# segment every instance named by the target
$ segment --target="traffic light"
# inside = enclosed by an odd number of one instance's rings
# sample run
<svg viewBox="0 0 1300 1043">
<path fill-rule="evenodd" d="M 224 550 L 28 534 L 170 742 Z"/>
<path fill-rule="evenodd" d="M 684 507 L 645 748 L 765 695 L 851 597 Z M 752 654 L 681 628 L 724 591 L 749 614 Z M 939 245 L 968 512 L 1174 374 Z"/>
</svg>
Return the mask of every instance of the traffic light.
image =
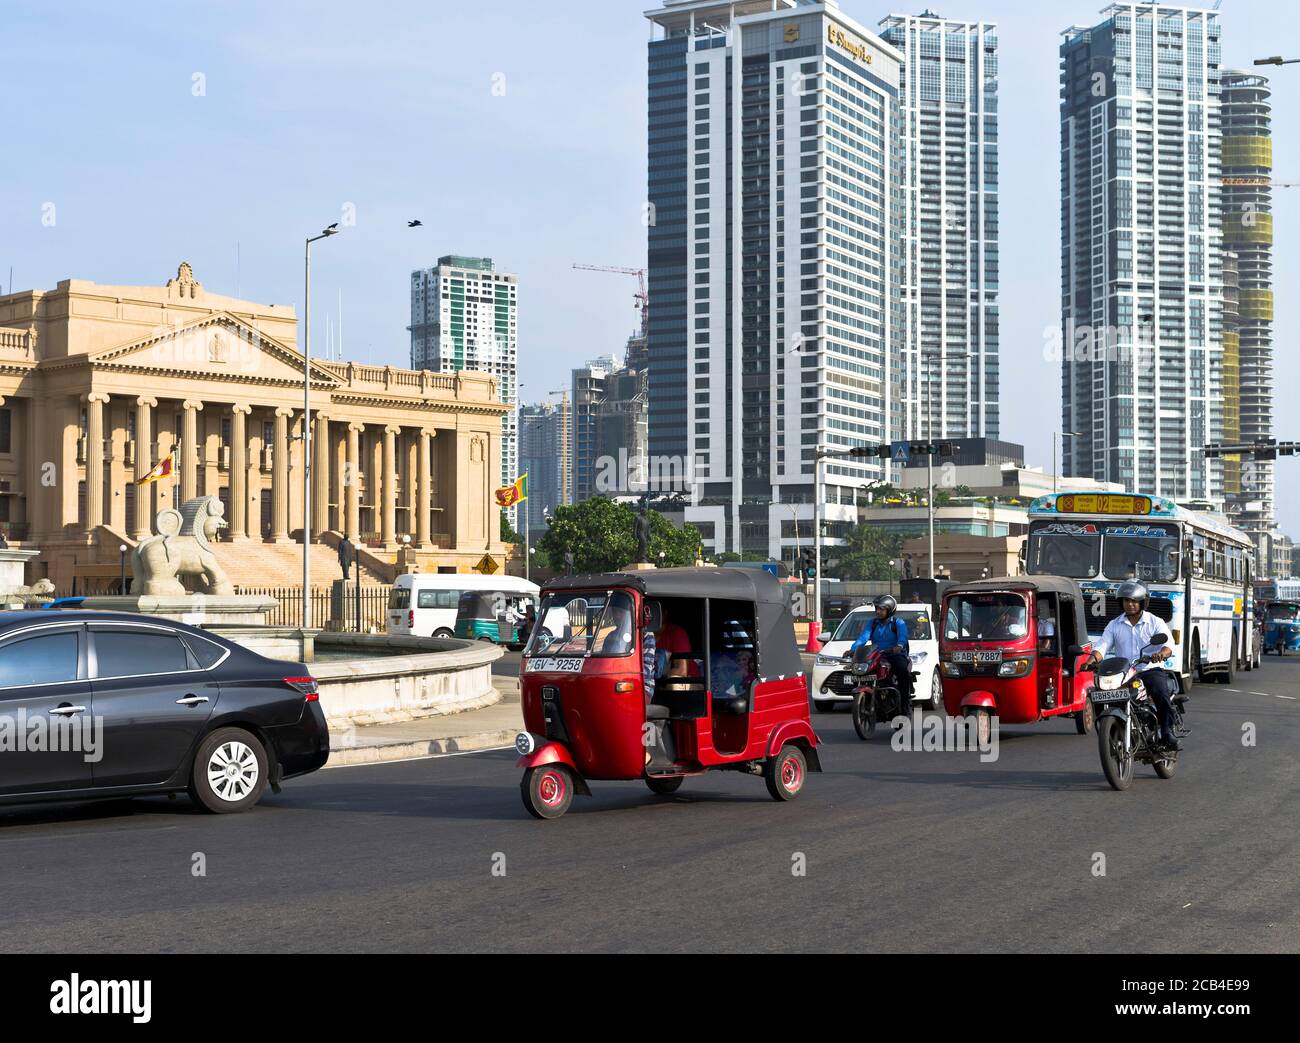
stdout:
<svg viewBox="0 0 1300 1043">
<path fill-rule="evenodd" d="M 854 457 L 868 457 L 889 458 L 890 454 L 890 447 L 887 445 L 862 445 L 852 447 L 847 450 L 847 455 Z"/>
<path fill-rule="evenodd" d="M 816 556 L 813 548 L 804 548 L 802 551 L 802 566 L 805 582 L 814 580 L 816 577 Z"/>
</svg>

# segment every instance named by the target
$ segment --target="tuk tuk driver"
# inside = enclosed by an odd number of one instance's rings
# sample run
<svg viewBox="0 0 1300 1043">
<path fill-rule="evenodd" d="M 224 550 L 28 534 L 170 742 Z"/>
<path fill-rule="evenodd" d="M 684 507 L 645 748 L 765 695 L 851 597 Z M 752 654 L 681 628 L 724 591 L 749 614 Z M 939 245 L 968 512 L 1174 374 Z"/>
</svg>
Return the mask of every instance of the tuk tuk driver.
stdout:
<svg viewBox="0 0 1300 1043">
<path fill-rule="evenodd" d="M 893 597 L 886 594 L 874 598 L 875 616 L 854 642 L 849 651 L 850 658 L 860 647 L 867 646 L 883 652 L 899 680 L 903 714 L 907 713 L 912 687 L 911 670 L 907 624 L 896 615 L 897 602 Z"/>
<path fill-rule="evenodd" d="M 1166 624 L 1147 610 L 1149 591 L 1143 583 L 1129 580 L 1121 585 L 1118 592 L 1124 613 L 1110 621 L 1094 648 L 1090 658 L 1095 662 L 1110 656 L 1122 656 L 1130 660 L 1137 659 L 1156 635 L 1164 634 L 1167 643 L 1150 654 L 1151 662 L 1137 665 L 1146 689 L 1150 694 L 1157 708 L 1162 742 L 1168 750 L 1181 750 L 1182 746 L 1173 731 L 1171 691 L 1174 682 L 1171 673 L 1159 665 L 1173 656 L 1172 637 Z"/>
</svg>

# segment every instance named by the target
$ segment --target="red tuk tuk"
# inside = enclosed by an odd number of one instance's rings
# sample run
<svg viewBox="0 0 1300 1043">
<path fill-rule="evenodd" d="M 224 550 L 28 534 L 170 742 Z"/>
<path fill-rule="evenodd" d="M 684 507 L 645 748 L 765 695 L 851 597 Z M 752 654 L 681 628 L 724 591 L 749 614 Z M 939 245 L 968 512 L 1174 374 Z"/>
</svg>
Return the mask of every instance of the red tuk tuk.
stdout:
<svg viewBox="0 0 1300 1043">
<path fill-rule="evenodd" d="M 1050 576 L 987 579 L 952 586 L 944 594 L 939 653 L 945 708 L 950 715 L 978 716 L 979 741 L 987 741 L 993 715 L 1003 724 L 1020 724 L 1058 716 L 1071 716 L 1080 735 L 1093 730 L 1093 708 L 1087 693 L 1093 684 L 1092 674 L 1082 669 L 1091 649 L 1086 629 L 1086 607 L 1082 592 L 1073 579 Z"/>
<path fill-rule="evenodd" d="M 793 618 L 780 584 L 765 571 L 710 568 L 673 568 L 555 578 L 543 586 L 537 619 L 521 663 L 521 698 L 526 731 L 517 736 L 523 804 L 535 818 L 557 818 L 569 808 L 574 794 L 590 795 L 588 780 L 643 780 L 655 794 L 671 794 L 690 776 L 709 770 L 733 770 L 763 776 L 773 799 L 788 801 L 801 791 L 808 771 L 820 771 L 816 735 L 810 723 L 806 682 L 794 635 Z"/>
</svg>

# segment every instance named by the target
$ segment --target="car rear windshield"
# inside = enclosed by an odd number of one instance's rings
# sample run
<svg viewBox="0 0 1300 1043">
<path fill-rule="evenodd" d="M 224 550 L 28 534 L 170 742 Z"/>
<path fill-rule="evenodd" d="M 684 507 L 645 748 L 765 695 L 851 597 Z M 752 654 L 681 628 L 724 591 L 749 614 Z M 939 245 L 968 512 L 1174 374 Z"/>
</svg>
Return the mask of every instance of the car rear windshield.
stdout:
<svg viewBox="0 0 1300 1043">
<path fill-rule="evenodd" d="M 635 647 L 635 630 L 632 598 L 625 592 L 565 592 L 545 594 L 526 655 L 575 655 L 612 656 L 629 654 Z"/>
<path fill-rule="evenodd" d="M 1019 594 L 991 592 L 956 595 L 949 599 L 945 618 L 944 633 L 947 640 L 980 640 L 1003 641 L 1017 640 L 1027 634 L 1027 604 Z"/>
<path fill-rule="evenodd" d="M 411 588 L 402 586 L 394 586 L 391 591 L 388 608 L 395 610 L 403 610 L 408 608 L 410 603 Z"/>
</svg>

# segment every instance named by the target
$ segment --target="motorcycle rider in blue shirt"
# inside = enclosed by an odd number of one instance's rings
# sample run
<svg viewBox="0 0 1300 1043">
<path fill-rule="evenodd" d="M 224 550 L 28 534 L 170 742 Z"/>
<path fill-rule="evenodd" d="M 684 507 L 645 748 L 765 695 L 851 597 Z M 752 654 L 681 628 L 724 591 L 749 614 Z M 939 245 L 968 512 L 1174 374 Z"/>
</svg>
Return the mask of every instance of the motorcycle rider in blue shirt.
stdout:
<svg viewBox="0 0 1300 1043">
<path fill-rule="evenodd" d="M 901 713 L 905 715 L 910 707 L 912 684 L 907 624 L 896 615 L 897 602 L 891 595 L 885 594 L 874 598 L 875 617 L 856 639 L 849 652 L 850 658 L 862 647 L 866 646 L 874 650 L 882 651 L 898 679 L 902 704 Z"/>
</svg>

